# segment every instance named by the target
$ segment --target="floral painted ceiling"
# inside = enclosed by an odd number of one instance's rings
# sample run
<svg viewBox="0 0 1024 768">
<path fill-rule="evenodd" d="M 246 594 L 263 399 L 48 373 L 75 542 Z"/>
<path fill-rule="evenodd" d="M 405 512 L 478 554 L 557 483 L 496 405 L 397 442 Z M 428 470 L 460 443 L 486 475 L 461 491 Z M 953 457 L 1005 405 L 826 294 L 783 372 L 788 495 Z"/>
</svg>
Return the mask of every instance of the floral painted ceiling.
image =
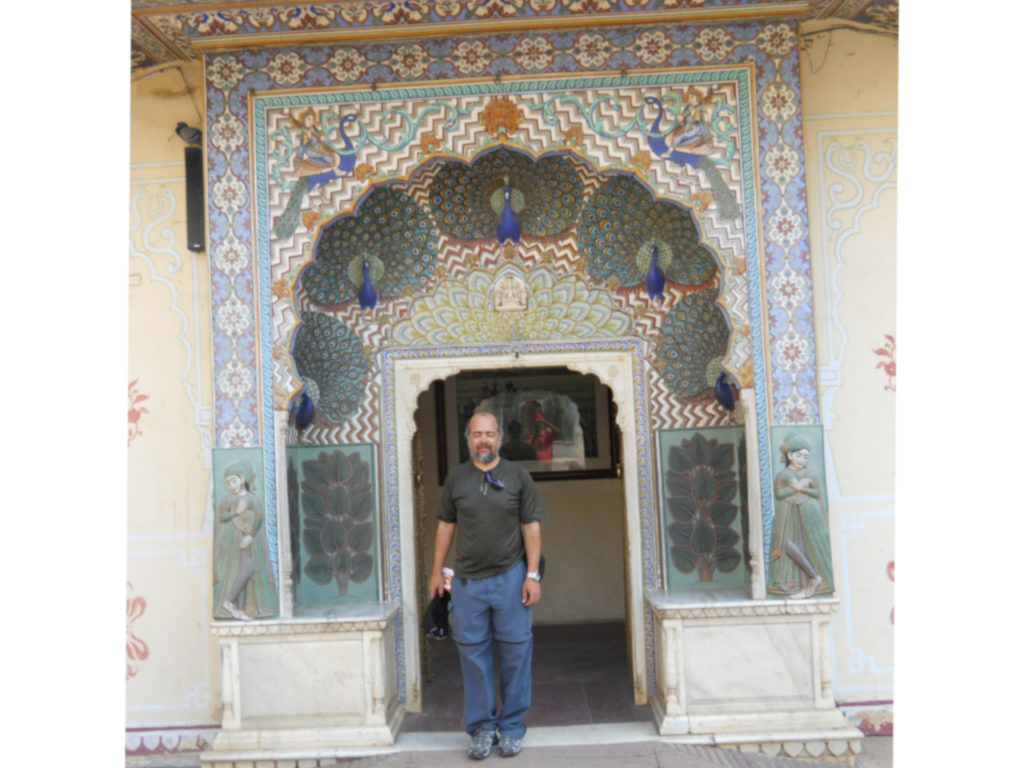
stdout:
<svg viewBox="0 0 1024 768">
<path fill-rule="evenodd" d="M 442 37 L 460 33 L 527 29 L 532 27 L 565 28 L 654 21 L 693 24 L 761 20 L 793 20 L 830 19 L 886 34 L 896 35 L 898 20 L 898 0 L 651 0 L 353 0 L 334 2 L 288 2 L 271 6 L 254 0 L 131 0 L 131 67 L 135 71 L 173 61 L 195 59 L 204 51 L 354 40 L 389 40 L 398 37 Z"/>
</svg>

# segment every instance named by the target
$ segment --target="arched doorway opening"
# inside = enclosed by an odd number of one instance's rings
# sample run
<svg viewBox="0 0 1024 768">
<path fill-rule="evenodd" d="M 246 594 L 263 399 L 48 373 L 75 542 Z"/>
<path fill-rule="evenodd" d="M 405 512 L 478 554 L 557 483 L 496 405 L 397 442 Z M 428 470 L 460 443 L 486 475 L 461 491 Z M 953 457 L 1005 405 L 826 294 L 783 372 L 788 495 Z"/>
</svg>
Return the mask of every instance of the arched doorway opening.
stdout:
<svg viewBox="0 0 1024 768">
<path fill-rule="evenodd" d="M 501 415 L 504 431 L 503 458 L 519 461 L 532 472 L 548 514 L 542 526 L 545 554 L 551 564 L 545 577 L 543 601 L 534 610 L 533 704 L 527 724 L 558 726 L 650 720 L 650 709 L 635 703 L 631 678 L 626 613 L 626 512 L 620 461 L 620 435 L 614 421 L 615 403 L 610 389 L 593 375 L 560 368 L 470 371 L 433 381 L 418 397 L 413 450 L 417 532 L 418 584 L 423 594 L 432 556 L 436 509 L 447 468 L 464 459 L 463 423 L 477 406 Z M 404 728 L 411 731 L 453 731 L 462 729 L 462 686 L 454 640 L 431 641 L 421 635 L 422 712 L 408 716 Z M 554 434 L 554 442 L 539 460 L 532 447 L 536 442 L 521 428 L 537 405 Z"/>
<path fill-rule="evenodd" d="M 417 581 L 417 537 L 413 445 L 420 394 L 430 389 L 431 383 L 465 371 L 511 371 L 564 366 L 571 371 L 594 374 L 608 389 L 617 407 L 614 420 L 621 433 L 621 485 L 625 520 L 624 571 L 629 664 L 634 704 L 647 704 L 653 666 L 653 639 L 646 623 L 643 599 L 644 590 L 656 586 L 656 553 L 653 491 L 650 469 L 652 462 L 642 341 L 633 339 L 608 339 L 590 342 L 535 342 L 446 349 L 388 349 L 381 352 L 383 461 L 387 562 L 386 585 L 389 598 L 400 602 L 400 616 L 396 641 L 397 682 L 408 713 L 421 712 L 423 679 L 421 673 L 419 624 L 425 602 Z"/>
</svg>

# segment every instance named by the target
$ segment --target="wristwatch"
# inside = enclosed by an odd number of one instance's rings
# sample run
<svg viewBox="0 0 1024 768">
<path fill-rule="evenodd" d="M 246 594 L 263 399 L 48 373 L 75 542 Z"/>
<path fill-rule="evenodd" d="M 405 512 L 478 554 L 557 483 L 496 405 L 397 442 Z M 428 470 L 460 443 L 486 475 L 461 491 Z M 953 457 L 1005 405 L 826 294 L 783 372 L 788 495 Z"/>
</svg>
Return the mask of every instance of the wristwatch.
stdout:
<svg viewBox="0 0 1024 768">
<path fill-rule="evenodd" d="M 539 571 L 530 571 L 526 573 L 526 577 L 534 580 L 540 583 L 541 579 L 541 575 Z"/>
</svg>

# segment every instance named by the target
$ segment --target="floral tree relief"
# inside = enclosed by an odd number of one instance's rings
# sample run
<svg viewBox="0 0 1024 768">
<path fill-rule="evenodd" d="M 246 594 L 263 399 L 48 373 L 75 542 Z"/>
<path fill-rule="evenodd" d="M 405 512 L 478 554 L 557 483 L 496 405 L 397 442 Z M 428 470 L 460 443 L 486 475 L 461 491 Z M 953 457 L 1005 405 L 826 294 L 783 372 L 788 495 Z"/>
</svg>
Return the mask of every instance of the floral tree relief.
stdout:
<svg viewBox="0 0 1024 768">
<path fill-rule="evenodd" d="M 669 430 L 659 434 L 666 557 L 666 585 L 670 592 L 698 588 L 744 586 L 749 573 L 744 565 L 745 532 L 743 524 L 745 503 L 740 465 L 742 430 L 736 427 L 694 430 Z"/>
<path fill-rule="evenodd" d="M 300 575 L 295 585 L 297 610 L 346 602 L 377 601 L 378 529 L 376 515 L 372 446 L 359 445 L 331 448 L 308 446 L 289 447 L 289 463 L 294 462 L 300 471 L 289 476 L 289 483 L 297 483 L 298 494 L 289 488 L 290 502 L 299 497 L 299 543 Z"/>
</svg>

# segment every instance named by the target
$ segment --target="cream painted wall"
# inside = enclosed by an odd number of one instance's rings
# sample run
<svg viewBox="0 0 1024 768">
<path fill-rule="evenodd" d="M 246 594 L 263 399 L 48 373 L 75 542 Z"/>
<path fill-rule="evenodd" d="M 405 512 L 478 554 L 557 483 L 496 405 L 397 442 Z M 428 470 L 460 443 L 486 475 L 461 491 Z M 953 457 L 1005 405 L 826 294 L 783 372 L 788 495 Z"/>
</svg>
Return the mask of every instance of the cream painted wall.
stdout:
<svg viewBox="0 0 1024 768">
<path fill-rule="evenodd" d="M 894 558 L 895 391 L 885 388 L 896 383 L 877 365 L 891 360 L 875 351 L 886 348 L 888 335 L 896 339 L 896 215 L 897 41 L 880 35 L 830 29 L 826 23 L 804 25 L 804 51 L 801 56 L 810 235 L 822 420 L 825 430 L 829 512 L 837 590 L 843 601 L 833 623 L 835 695 L 850 719 L 869 731 L 892 726 Z"/>
<path fill-rule="evenodd" d="M 538 482 L 537 488 L 549 515 L 542 524 L 543 550 L 548 563 L 540 602 L 534 612 L 535 625 L 625 621 L 625 556 L 624 523 L 625 507 L 621 481 L 617 479 L 593 479 L 589 480 Z M 436 523 L 434 513 L 441 494 L 436 463 L 436 432 L 432 395 L 424 393 L 419 400 L 419 425 L 423 448 L 424 512 L 424 535 L 421 545 L 421 564 L 425 575 L 430 569 Z M 454 561 L 454 548 L 448 561 Z"/>
<path fill-rule="evenodd" d="M 131 83 L 131 126 L 129 284 L 129 381 L 135 381 L 134 394 L 146 397 L 136 401 L 138 433 L 129 435 L 127 509 L 128 636 L 136 638 L 137 658 L 129 658 L 126 686 L 126 727 L 134 729 L 200 726 L 218 723 L 215 707 L 218 662 L 209 635 L 211 529 L 210 478 L 212 430 L 212 360 L 209 311 L 209 274 L 206 254 L 187 251 L 185 237 L 184 143 L 173 132 L 178 121 L 202 127 L 197 107 L 203 104 L 202 65 L 198 63 L 148 70 Z"/>
</svg>

